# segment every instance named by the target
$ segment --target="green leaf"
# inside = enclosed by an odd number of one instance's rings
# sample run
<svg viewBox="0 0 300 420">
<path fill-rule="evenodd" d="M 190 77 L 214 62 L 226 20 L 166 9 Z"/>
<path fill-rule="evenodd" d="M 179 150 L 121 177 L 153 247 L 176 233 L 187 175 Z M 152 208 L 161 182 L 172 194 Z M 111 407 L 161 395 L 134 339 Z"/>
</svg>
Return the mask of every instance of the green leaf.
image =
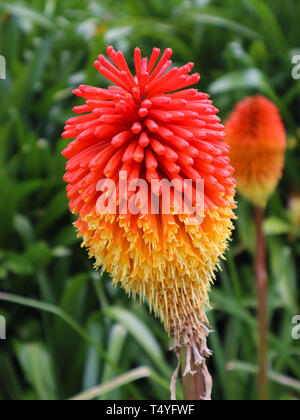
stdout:
<svg viewBox="0 0 300 420">
<path fill-rule="evenodd" d="M 22 387 L 20 379 L 18 378 L 17 367 L 15 361 L 11 357 L 6 350 L 6 353 L 1 351 L 0 354 L 0 361 L 1 365 L 0 374 L 0 383 L 5 383 L 5 396 L 11 400 L 20 400 L 22 393 Z"/>
<path fill-rule="evenodd" d="M 65 191 L 61 190 L 63 191 L 58 192 L 52 199 L 46 209 L 46 212 L 40 224 L 39 229 L 44 230 L 50 225 L 61 217 L 68 212 L 67 202 L 66 195 Z"/>
<path fill-rule="evenodd" d="M 47 243 L 43 241 L 41 241 L 33 244 L 27 249 L 25 255 L 28 260 L 35 268 L 40 268 L 46 266 L 51 259 L 52 254 L 50 249 Z"/>
<path fill-rule="evenodd" d="M 22 204 L 31 194 L 39 190 L 43 187 L 45 181 L 41 180 L 37 179 L 38 180 L 32 180 L 23 182 L 19 182 L 16 189 L 16 195 L 18 203 Z"/>
<path fill-rule="evenodd" d="M 155 363 L 159 367 L 161 371 L 168 375 L 169 371 L 163 356 L 162 351 L 154 336 L 146 325 L 132 313 L 127 310 L 120 307 L 107 307 L 104 311 L 106 315 L 110 317 L 115 320 L 121 324 L 127 329 L 140 345 L 146 353 Z"/>
<path fill-rule="evenodd" d="M 200 13 L 195 12 L 191 13 L 185 13 L 184 18 L 188 21 L 190 21 L 206 25 L 210 25 L 221 28 L 231 30 L 240 34 L 247 38 L 254 39 L 261 38 L 261 35 L 253 30 L 244 25 L 229 19 L 217 15 L 205 13 Z"/>
<path fill-rule="evenodd" d="M 270 380 L 276 383 L 281 385 L 292 389 L 299 392 L 300 390 L 300 381 L 294 379 L 284 375 L 281 375 L 273 371 L 269 370 L 268 372 L 268 376 Z M 246 374 L 256 375 L 258 370 L 257 366 L 242 362 L 238 361 L 231 361 L 233 362 L 229 362 L 227 366 L 229 371 L 237 371 L 242 372 Z"/>
<path fill-rule="evenodd" d="M 225 312 L 242 321 L 247 323 L 248 325 L 256 328 L 257 322 L 255 318 L 251 314 L 232 298 L 225 296 L 217 290 L 213 290 L 212 293 L 212 302 L 215 307 L 219 310 L 225 311 Z"/>
<path fill-rule="evenodd" d="M 208 88 L 212 95 L 217 95 L 227 93 L 236 90 L 247 90 L 254 89 L 269 94 L 271 89 L 266 80 L 265 77 L 261 71 L 255 68 L 250 68 L 245 70 L 229 73 L 213 82 Z"/>
<path fill-rule="evenodd" d="M 127 330 L 120 324 L 115 324 L 111 330 L 109 338 L 108 349 L 108 353 L 113 361 L 117 366 L 119 364 L 127 334 Z M 102 382 L 106 383 L 113 379 L 116 374 L 115 369 L 110 365 L 106 363 L 104 371 L 102 378 Z M 106 399 L 116 400 L 121 399 L 120 396 L 115 393 L 111 393 L 106 395 Z"/>
<path fill-rule="evenodd" d="M 267 219 L 266 219 L 264 223 L 264 230 L 267 235 L 281 235 L 285 234 L 290 233 L 292 228 L 291 224 L 286 221 L 276 217 L 271 217 Z"/>
<path fill-rule="evenodd" d="M 85 274 L 76 276 L 67 282 L 60 303 L 59 307 L 69 314 L 78 321 L 82 320 L 82 315 L 84 311 L 85 301 L 87 290 L 87 283 L 89 280 L 89 276 Z M 55 333 L 57 344 L 60 349 L 60 357 L 66 361 L 71 355 L 73 350 L 73 346 L 76 345 L 77 337 L 65 324 L 61 319 L 56 319 L 55 324 Z"/>
<path fill-rule="evenodd" d="M 52 256 L 58 258 L 62 258 L 70 256 L 72 253 L 70 249 L 62 246 L 58 246 L 52 250 Z"/>
<path fill-rule="evenodd" d="M 35 299 L 30 299 L 8 293 L 4 293 L 0 292 L 0 301 L 3 301 L 17 304 L 23 306 L 32 308 L 46 312 L 54 315 L 58 317 L 66 323 L 72 329 L 85 341 L 91 345 L 95 348 L 99 355 L 109 362 L 109 356 L 108 358 L 105 351 L 104 351 L 99 343 L 94 341 L 80 324 L 75 321 L 71 316 L 57 306 L 39 301 Z"/>
<path fill-rule="evenodd" d="M 39 343 L 25 344 L 18 342 L 15 346 L 17 356 L 26 378 L 28 382 L 33 388 L 33 390 L 37 393 L 39 400 L 57 400 L 55 379 L 53 373 L 53 368 L 50 355 L 44 346 Z"/>
<path fill-rule="evenodd" d="M 82 401 L 95 399 L 107 394 L 108 393 L 118 389 L 121 387 L 140 379 L 145 378 L 151 376 L 151 371 L 146 367 L 142 367 L 133 370 L 125 374 L 118 377 L 111 381 L 100 386 L 87 391 L 72 398 L 72 400 Z"/>
<path fill-rule="evenodd" d="M 67 247 L 73 245 L 78 241 L 75 228 L 71 225 L 70 226 L 66 226 L 59 232 L 55 238 L 54 245 L 57 246 L 62 246 Z"/>
<path fill-rule="evenodd" d="M 38 12 L 31 8 L 27 7 L 14 3 L 13 3 L 6 2 L 1 5 L 0 4 L 0 9 L 4 10 L 9 13 L 21 18 L 27 18 L 31 21 L 38 24 L 46 29 L 55 29 L 55 26 L 53 22 L 44 15 Z"/>
<path fill-rule="evenodd" d="M 238 220 L 237 222 L 238 226 L 238 233 L 243 245 L 247 247 L 252 253 L 254 253 L 255 247 L 255 229 L 253 217 L 253 213 L 252 206 L 240 196 L 239 199 L 237 212 Z"/>
<path fill-rule="evenodd" d="M 10 271 L 12 273 L 22 276 L 27 276 L 31 274 L 32 274 L 33 270 L 32 264 L 31 263 L 27 258 L 26 256 L 13 252 L 9 252 L 5 254 L 5 260 L 3 266 L 4 266 L 6 270 Z"/>
<path fill-rule="evenodd" d="M 22 109 L 24 114 L 28 110 L 32 109 L 34 94 L 44 74 L 45 69 L 51 55 L 51 50 L 53 42 L 52 38 L 46 37 L 39 43 L 30 59 L 22 66 L 22 72 L 18 73 L 18 76 L 13 85 L 13 101 L 17 109 Z M 36 137 L 33 135 L 35 150 L 36 155 L 38 151 L 37 149 Z M 39 161 L 32 160 L 32 164 L 33 168 L 39 165 Z M 27 144 L 29 143 L 28 139 L 26 143 Z"/>
<path fill-rule="evenodd" d="M 83 380 L 83 389 L 86 390 L 96 386 L 99 382 L 100 375 L 100 371 L 102 366 L 102 361 L 97 352 L 92 346 L 89 346 L 87 353 L 84 367 Z M 98 313 L 92 315 L 89 319 L 87 326 L 88 332 L 95 342 L 103 342 L 104 338 L 104 326 L 98 314 Z M 106 364 L 107 367 L 110 364 Z"/>
<path fill-rule="evenodd" d="M 13 226 L 13 222 L 17 207 L 15 192 L 15 185 L 9 177 L 5 176 L 0 173 L 0 198 L 1 196 L 0 205 L 0 221 L 1 219 L 0 228 L 0 242 L 5 239 L 6 235 L 12 230 Z"/>
<path fill-rule="evenodd" d="M 268 39 L 270 47 L 274 49 L 275 53 L 278 53 L 282 60 L 285 67 L 289 66 L 288 59 L 288 47 L 283 31 L 280 26 L 277 20 L 270 7 L 266 3 L 265 1 L 259 0 L 244 0 L 245 4 L 248 6 L 249 10 L 254 11 L 261 23 L 261 30 L 264 35 Z"/>
<path fill-rule="evenodd" d="M 14 219 L 14 225 L 16 230 L 22 239 L 25 246 L 27 246 L 33 242 L 34 240 L 34 230 L 32 225 L 29 219 L 23 215 L 17 214 Z"/>
</svg>

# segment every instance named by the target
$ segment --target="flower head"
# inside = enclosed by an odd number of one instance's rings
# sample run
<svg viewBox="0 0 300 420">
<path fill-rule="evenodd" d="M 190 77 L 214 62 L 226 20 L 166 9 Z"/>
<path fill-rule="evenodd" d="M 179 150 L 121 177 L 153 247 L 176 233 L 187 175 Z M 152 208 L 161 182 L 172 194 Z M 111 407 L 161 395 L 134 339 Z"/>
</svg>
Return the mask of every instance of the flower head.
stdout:
<svg viewBox="0 0 300 420">
<path fill-rule="evenodd" d="M 261 207 L 265 206 L 268 199 L 275 189 L 281 177 L 284 164 L 284 155 L 286 148 L 286 136 L 285 129 L 277 108 L 271 101 L 260 95 L 247 98 L 239 103 L 227 122 L 225 127 L 227 144 L 231 146 L 230 153 L 231 162 L 235 169 L 235 175 L 239 191 L 249 200 L 254 204 Z"/>
<path fill-rule="evenodd" d="M 175 347 L 185 344 L 190 355 L 193 348 L 196 362 L 201 363 L 203 355 L 208 353 L 201 340 L 208 332 L 204 307 L 208 300 L 208 293 L 217 265 L 225 250 L 232 231 L 235 185 L 228 155 L 229 147 L 223 141 L 225 135 L 215 108 L 207 95 L 195 89 L 185 89 L 198 82 L 201 77 L 197 74 L 189 75 L 193 67 L 192 63 L 170 70 L 172 50 L 167 49 L 159 60 L 160 50 L 155 47 L 150 59 L 142 58 L 140 49 L 135 49 L 134 58 L 136 77 L 132 75 L 122 53 L 108 46 L 107 51 L 110 61 L 101 54 L 95 65 L 102 75 L 115 84 L 107 89 L 85 86 L 81 86 L 73 92 L 85 100 L 85 104 L 74 109 L 75 114 L 83 114 L 68 121 L 63 136 L 68 139 L 75 138 L 62 153 L 68 160 L 65 177 L 71 211 L 79 216 L 76 225 L 80 237 L 99 267 L 109 272 L 114 284 L 120 283 L 129 295 L 146 298 L 150 307 L 163 322 L 167 331 L 175 340 Z M 190 223 L 190 211 L 197 195 L 196 186 L 198 180 L 204 180 L 203 210 L 201 216 L 202 223 Z M 170 212 L 150 212 L 153 202 L 157 200 L 160 211 L 164 197 L 164 190 L 158 182 L 164 180 L 178 182 L 171 192 Z M 135 197 L 129 186 L 135 180 L 142 180 L 144 184 L 151 186 L 151 192 L 139 191 L 135 212 L 123 211 Z M 116 212 L 109 212 L 103 203 L 112 198 L 117 207 Z M 181 194 L 186 179 L 190 181 L 184 200 Z M 125 188 L 121 187 L 125 178 Z"/>
</svg>

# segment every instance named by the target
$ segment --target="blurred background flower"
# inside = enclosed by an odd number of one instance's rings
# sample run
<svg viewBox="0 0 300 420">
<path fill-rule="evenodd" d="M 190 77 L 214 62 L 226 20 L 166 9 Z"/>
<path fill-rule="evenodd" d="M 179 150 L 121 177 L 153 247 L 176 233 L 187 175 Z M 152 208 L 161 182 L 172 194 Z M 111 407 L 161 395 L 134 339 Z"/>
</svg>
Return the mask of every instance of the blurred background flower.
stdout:
<svg viewBox="0 0 300 420">
<path fill-rule="evenodd" d="M 268 200 L 276 188 L 282 176 L 284 164 L 286 147 L 286 132 L 277 108 L 273 103 L 266 98 L 260 95 L 246 98 L 238 104 L 230 116 L 226 123 L 226 137 L 225 142 L 231 147 L 230 156 L 231 162 L 235 170 L 235 176 L 238 188 L 242 195 L 249 201 L 256 206 L 265 208 Z"/>
<path fill-rule="evenodd" d="M 133 374 L 130 383 L 106 393 L 105 398 L 160 399 L 169 397 L 170 366 L 176 365 L 158 321 L 148 315 L 147 311 L 110 286 L 107 275 L 100 279 L 80 249 L 71 224 L 63 180 L 65 162 L 60 153 L 68 143 L 59 138 L 64 124 L 71 115 L 67 110 L 81 103 L 72 97 L 72 89 L 81 83 L 105 86 L 106 82 L 93 68 L 95 58 L 109 43 L 123 50 L 131 66 L 132 51 L 138 44 L 148 56 L 154 46 L 172 47 L 176 66 L 191 61 L 196 62 L 196 69 L 202 76 L 198 89 L 211 93 L 224 121 L 243 97 L 260 93 L 272 100 L 280 110 L 289 136 L 294 141 L 287 150 L 285 171 L 279 187 L 270 198 L 264 226 L 270 258 L 270 286 L 269 307 L 271 320 L 269 374 L 271 379 L 270 398 L 275 399 L 298 399 L 300 395 L 299 342 L 293 340 L 291 334 L 291 318 L 299 312 L 299 258 L 300 252 L 299 229 L 291 239 L 290 195 L 300 191 L 299 160 L 299 139 L 300 83 L 292 78 L 292 57 L 300 52 L 299 37 L 300 5 L 298 0 L 226 0 L 147 0 L 72 0 L 65 2 L 54 0 L 8 1 L 0 0 L 0 54 L 6 58 L 7 78 L 0 81 L 0 217 L 0 313 L 7 318 L 7 340 L 0 343 L 0 399 L 62 399 L 104 383 L 136 367 L 146 366 L 151 369 L 140 371 L 140 383 Z M 256 353 L 258 340 L 257 325 L 254 312 L 257 306 L 251 257 L 255 251 L 252 212 L 248 203 L 238 196 L 238 222 L 233 244 L 210 298 L 215 311 L 208 311 L 208 317 L 216 333 L 211 336 L 209 345 L 215 353 L 210 368 L 215 378 L 214 399 L 256 399 Z M 103 398 L 101 389 L 98 397 Z"/>
<path fill-rule="evenodd" d="M 274 192 L 282 176 L 284 166 L 286 146 L 286 131 L 276 105 L 262 95 L 257 95 L 246 98 L 237 104 L 226 123 L 226 137 L 225 141 L 230 147 L 230 154 L 231 162 L 235 170 L 235 175 L 239 191 L 254 207 L 254 221 L 256 229 L 255 260 L 254 267 L 257 291 L 259 334 L 258 357 L 258 392 L 260 400 L 268 400 L 268 341 L 269 331 L 268 308 L 268 268 L 266 242 L 263 227 L 265 208 L 270 197 Z"/>
</svg>

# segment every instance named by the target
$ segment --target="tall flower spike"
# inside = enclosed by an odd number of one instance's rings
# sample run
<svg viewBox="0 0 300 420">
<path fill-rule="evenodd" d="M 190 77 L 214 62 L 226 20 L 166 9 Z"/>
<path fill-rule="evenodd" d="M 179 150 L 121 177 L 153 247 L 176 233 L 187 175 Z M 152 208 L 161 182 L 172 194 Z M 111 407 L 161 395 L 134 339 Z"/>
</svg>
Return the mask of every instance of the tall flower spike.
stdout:
<svg viewBox="0 0 300 420">
<path fill-rule="evenodd" d="M 120 283 L 129 295 L 139 295 L 141 300 L 146 298 L 150 308 L 163 322 L 167 332 L 174 338 L 176 352 L 182 346 L 186 346 L 188 358 L 194 357 L 196 364 L 202 364 L 209 353 L 205 345 L 208 330 L 205 306 L 215 270 L 231 236 L 235 189 L 235 181 L 232 177 L 233 169 L 230 165 L 228 155 L 229 147 L 223 142 L 225 135 L 216 109 L 207 95 L 189 87 L 200 80 L 199 74 L 189 74 L 193 67 L 192 63 L 170 70 L 172 50 L 167 49 L 159 61 L 160 49 L 154 48 L 150 61 L 142 57 L 140 49 L 135 49 L 134 58 L 136 76 L 132 75 L 122 53 L 108 46 L 107 53 L 111 61 L 100 55 L 94 66 L 115 85 L 105 89 L 88 86 L 81 86 L 73 92 L 86 101 L 84 105 L 74 108 L 74 112 L 81 115 L 67 121 L 63 137 L 67 139 L 75 138 L 62 153 L 68 160 L 65 178 L 71 211 L 79 216 L 76 225 L 79 236 L 83 238 L 83 245 L 89 248 L 90 256 L 96 258 L 95 266 L 109 272 L 115 285 Z M 116 194 L 117 211 L 115 215 L 99 211 L 98 204 L 101 199 L 106 200 L 111 194 L 110 181 L 116 182 L 119 187 L 127 173 L 127 186 L 131 180 L 140 179 L 149 185 L 158 180 L 179 181 L 179 185 L 183 186 L 185 178 L 191 180 L 189 199 L 193 203 L 196 181 L 204 179 L 204 218 L 202 224 L 189 224 L 188 212 L 174 210 L 182 204 L 178 188 L 172 194 L 172 211 L 168 214 L 152 214 L 144 201 L 148 196 L 140 196 L 139 208 L 147 211 L 130 214 L 123 212 L 125 204 L 133 198 L 127 187 Z M 163 196 L 160 185 L 155 191 L 160 207 Z M 102 179 L 108 180 L 100 190 L 96 187 Z M 192 366 L 188 359 L 187 367 Z"/>
<path fill-rule="evenodd" d="M 256 232 L 255 273 L 257 292 L 257 311 L 259 330 L 258 368 L 258 394 L 260 400 L 266 400 L 268 396 L 267 368 L 268 364 L 268 345 L 267 341 L 268 333 L 268 284 L 267 261 L 266 243 L 263 229 L 264 209 L 270 196 L 275 189 L 281 177 L 284 164 L 284 155 L 286 147 L 286 133 L 277 108 L 271 101 L 260 95 L 244 99 L 239 103 L 226 124 L 227 143 L 231 146 L 230 154 L 232 163 L 236 170 L 235 174 L 239 190 L 254 206 L 254 213 Z"/>
<path fill-rule="evenodd" d="M 227 122 L 225 127 L 227 144 L 231 146 L 230 156 L 232 164 L 235 169 L 235 176 L 238 188 L 242 195 L 255 205 L 261 207 L 265 207 L 268 199 L 275 189 L 281 177 L 284 164 L 284 156 L 286 148 L 286 136 L 285 129 L 277 108 L 271 101 L 260 95 L 247 98 L 239 103 Z"/>
</svg>

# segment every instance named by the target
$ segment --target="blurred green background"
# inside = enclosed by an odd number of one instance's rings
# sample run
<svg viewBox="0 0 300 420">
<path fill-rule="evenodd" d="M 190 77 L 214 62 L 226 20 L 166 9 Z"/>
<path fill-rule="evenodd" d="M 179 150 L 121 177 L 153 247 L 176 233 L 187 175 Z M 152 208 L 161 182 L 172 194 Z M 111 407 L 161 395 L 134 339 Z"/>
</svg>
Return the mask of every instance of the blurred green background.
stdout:
<svg viewBox="0 0 300 420">
<path fill-rule="evenodd" d="M 169 379 L 176 365 L 175 355 L 168 351 L 170 344 L 159 322 L 149 315 L 147 308 L 130 301 L 122 291 L 111 287 L 108 276 L 93 272 L 92 263 L 76 238 L 67 205 L 65 186 L 62 180 L 65 162 L 60 153 L 67 143 L 59 137 L 73 106 L 80 103 L 72 94 L 72 89 L 79 84 L 105 85 L 104 81 L 93 66 L 93 62 L 109 43 L 123 50 L 131 64 L 134 46 L 140 46 L 146 56 L 154 46 L 173 48 L 175 63 L 194 61 L 202 77 L 198 88 L 210 92 L 224 120 L 238 101 L 247 95 L 259 92 L 269 97 L 279 106 L 289 134 L 289 146 L 284 177 L 279 188 L 269 203 L 265 225 L 270 261 L 270 293 L 269 306 L 271 325 L 269 362 L 270 398 L 275 399 L 300 399 L 300 342 L 292 339 L 292 316 L 299 314 L 300 206 L 299 139 L 296 128 L 300 126 L 300 82 L 292 79 L 292 56 L 300 52 L 300 1 L 296 0 L 54 0 L 0 1 L 0 54 L 6 58 L 7 79 L 0 81 L 0 313 L 7 319 L 7 341 L 0 341 L 0 400 L 38 399 L 67 399 L 97 385 L 102 385 L 136 368 L 148 367 L 129 374 L 115 383 L 109 391 L 103 386 L 96 391 L 97 398 L 126 399 L 169 399 Z M 239 197 L 237 227 L 231 249 L 211 295 L 213 311 L 208 314 L 215 333 L 210 336 L 210 346 L 215 354 L 209 365 L 214 378 L 214 400 L 257 399 L 255 378 L 257 345 L 256 296 L 253 270 L 254 232 L 251 207 Z"/>
</svg>

